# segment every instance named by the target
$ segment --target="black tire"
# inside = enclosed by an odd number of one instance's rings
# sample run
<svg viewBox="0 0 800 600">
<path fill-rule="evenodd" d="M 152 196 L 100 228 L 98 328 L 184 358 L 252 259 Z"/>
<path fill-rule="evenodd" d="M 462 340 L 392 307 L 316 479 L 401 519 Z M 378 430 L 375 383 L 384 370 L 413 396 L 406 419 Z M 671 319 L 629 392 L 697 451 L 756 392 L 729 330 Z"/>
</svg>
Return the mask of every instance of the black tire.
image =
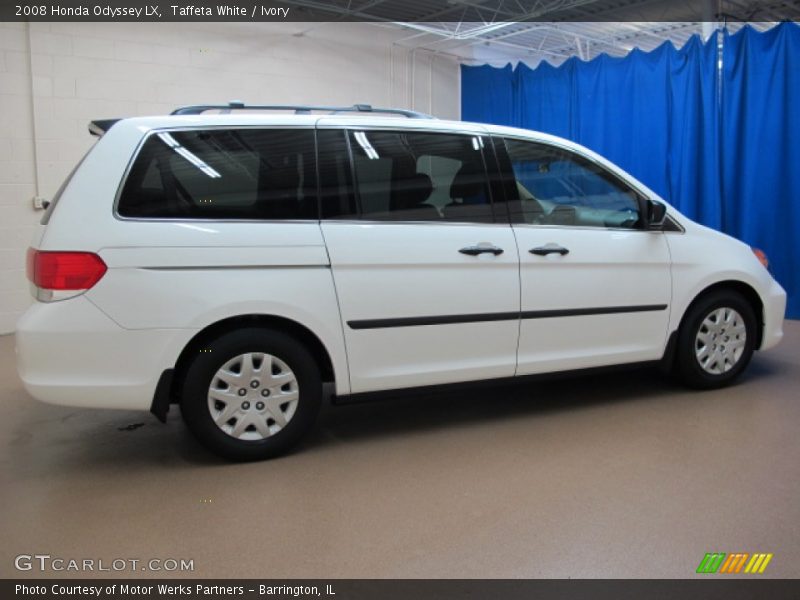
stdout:
<svg viewBox="0 0 800 600">
<path fill-rule="evenodd" d="M 748 365 L 754 351 L 757 334 L 757 322 L 752 306 L 742 295 L 732 290 L 719 290 L 701 297 L 691 306 L 684 318 L 679 333 L 675 369 L 675 373 L 682 382 L 691 387 L 701 389 L 711 389 L 723 387 L 733 382 Z M 740 315 L 743 322 L 746 337 L 743 349 L 733 365 L 726 372 L 712 373 L 705 369 L 698 358 L 696 350 L 703 347 L 697 338 L 705 319 L 715 311 L 726 308 L 733 309 Z M 711 340 L 711 344 L 735 341 L 735 336 L 730 335 L 732 328 L 726 326 L 724 335 L 717 333 L 718 339 Z"/>
<path fill-rule="evenodd" d="M 188 428 L 204 445 L 215 453 L 229 460 L 240 461 L 260 460 L 279 456 L 293 447 L 312 427 L 320 408 L 322 399 L 322 387 L 319 367 L 306 347 L 289 335 L 279 331 L 253 328 L 236 330 L 221 336 L 200 348 L 198 354 L 187 370 L 181 397 L 181 411 Z M 263 353 L 276 358 L 290 369 L 296 381 L 298 398 L 283 428 L 260 439 L 239 439 L 216 424 L 209 406 L 209 393 L 212 382 L 219 384 L 218 371 L 230 361 L 250 353 Z M 253 421 L 261 416 L 269 428 L 278 426 L 270 411 L 284 409 L 267 403 L 257 388 L 236 385 L 221 391 L 239 394 L 242 388 L 247 387 L 243 401 L 248 401 L 247 412 L 240 411 L 244 404 L 238 405 L 237 411 L 246 418 L 242 423 Z M 264 434 L 257 433 L 254 425 L 249 425 L 245 438 Z M 240 417 L 233 415 L 225 427 L 233 427 Z M 226 404 L 215 402 L 221 415 Z M 281 388 L 277 387 L 271 398 L 276 401 Z M 256 402 L 265 405 L 256 412 Z M 281 418 L 287 417 L 282 411 Z"/>
</svg>

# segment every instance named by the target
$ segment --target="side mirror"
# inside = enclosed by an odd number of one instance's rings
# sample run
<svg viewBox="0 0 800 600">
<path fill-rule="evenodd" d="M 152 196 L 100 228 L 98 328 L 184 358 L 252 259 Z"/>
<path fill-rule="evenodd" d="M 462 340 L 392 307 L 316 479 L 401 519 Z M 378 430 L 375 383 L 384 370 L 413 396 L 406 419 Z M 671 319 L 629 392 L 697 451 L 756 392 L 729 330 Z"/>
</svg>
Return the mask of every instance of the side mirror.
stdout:
<svg viewBox="0 0 800 600">
<path fill-rule="evenodd" d="M 658 229 L 663 226 L 667 212 L 667 208 L 663 203 L 648 199 L 645 201 L 646 219 L 646 224 L 649 229 Z"/>
</svg>

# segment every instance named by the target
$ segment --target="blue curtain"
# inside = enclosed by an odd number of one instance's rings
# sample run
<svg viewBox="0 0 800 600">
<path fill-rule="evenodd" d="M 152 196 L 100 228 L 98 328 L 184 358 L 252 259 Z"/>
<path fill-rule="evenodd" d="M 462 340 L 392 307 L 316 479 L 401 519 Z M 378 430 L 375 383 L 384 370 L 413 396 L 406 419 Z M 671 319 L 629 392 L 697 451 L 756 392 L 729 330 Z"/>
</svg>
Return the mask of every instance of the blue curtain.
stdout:
<svg viewBox="0 0 800 600">
<path fill-rule="evenodd" d="M 790 294 L 788 315 L 800 318 L 800 269 L 790 267 L 800 263 L 800 205 L 800 26 L 786 22 L 761 35 L 747 26 L 735 35 L 723 34 L 723 74 L 718 72 L 718 33 L 704 43 L 696 36 L 679 50 L 667 42 L 649 53 L 635 50 L 622 59 L 603 55 L 587 63 L 573 57 L 556 68 L 544 62 L 534 70 L 521 63 L 516 68 L 462 67 L 462 119 L 502 124 L 543 131 L 577 141 L 611 159 L 660 194 L 690 218 L 764 249 L 772 261 L 774 274 Z"/>
<path fill-rule="evenodd" d="M 788 315 L 800 319 L 800 26 L 786 23 L 761 34 L 748 27 L 733 35 L 725 35 L 722 86 L 722 134 L 723 230 L 744 241 L 765 250 L 771 262 L 772 271 L 789 294 Z"/>
<path fill-rule="evenodd" d="M 480 94 L 468 93 L 472 97 L 471 104 L 471 111 L 481 116 L 481 122 L 487 122 L 500 125 L 514 125 L 514 72 L 510 64 L 503 68 L 495 68 L 487 65 L 468 68 L 473 85 L 481 85 Z M 462 66 L 462 106 L 467 92 L 463 89 L 464 82 L 463 75 L 464 71 Z M 469 120 L 464 114 L 462 108 L 462 119 Z"/>
</svg>

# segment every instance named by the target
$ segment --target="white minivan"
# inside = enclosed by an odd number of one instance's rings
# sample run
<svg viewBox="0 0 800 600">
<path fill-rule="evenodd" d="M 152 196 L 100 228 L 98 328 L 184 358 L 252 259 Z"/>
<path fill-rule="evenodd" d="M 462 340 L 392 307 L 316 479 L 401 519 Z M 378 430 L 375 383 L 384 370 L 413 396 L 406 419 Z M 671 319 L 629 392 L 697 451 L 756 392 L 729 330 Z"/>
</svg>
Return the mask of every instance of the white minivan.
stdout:
<svg viewBox="0 0 800 600">
<path fill-rule="evenodd" d="M 323 382 L 332 384 L 335 402 L 355 401 L 397 392 L 644 362 L 659 362 L 692 387 L 711 388 L 728 384 L 746 368 L 754 350 L 772 348 L 781 338 L 786 294 L 768 271 L 763 253 L 687 219 L 640 182 L 585 147 L 546 134 L 506 127 L 437 120 L 413 112 L 358 105 L 347 109 L 231 105 L 178 108 L 172 115 L 91 122 L 90 130 L 101 137 L 52 200 L 28 254 L 28 274 L 36 300 L 19 322 L 16 336 L 19 373 L 29 393 L 42 401 L 73 406 L 148 410 L 164 421 L 170 404 L 179 404 L 188 427 L 208 448 L 230 459 L 259 459 L 286 452 L 312 425 L 322 400 Z"/>
</svg>

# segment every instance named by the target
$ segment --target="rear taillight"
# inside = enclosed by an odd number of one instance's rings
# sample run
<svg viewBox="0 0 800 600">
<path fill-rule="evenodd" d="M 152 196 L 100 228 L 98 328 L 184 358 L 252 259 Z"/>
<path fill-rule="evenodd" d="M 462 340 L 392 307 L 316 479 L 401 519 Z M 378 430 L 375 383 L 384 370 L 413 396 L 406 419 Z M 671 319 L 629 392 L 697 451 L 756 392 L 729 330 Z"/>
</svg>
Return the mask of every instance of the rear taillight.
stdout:
<svg viewBox="0 0 800 600">
<path fill-rule="evenodd" d="M 37 289 L 37 297 L 41 300 L 59 299 L 71 296 L 76 294 L 44 295 L 40 292 L 82 292 L 91 288 L 103 277 L 107 270 L 107 266 L 99 256 L 93 253 L 83 252 L 72 252 L 40 251 L 29 247 L 27 258 L 27 277 Z"/>
</svg>

